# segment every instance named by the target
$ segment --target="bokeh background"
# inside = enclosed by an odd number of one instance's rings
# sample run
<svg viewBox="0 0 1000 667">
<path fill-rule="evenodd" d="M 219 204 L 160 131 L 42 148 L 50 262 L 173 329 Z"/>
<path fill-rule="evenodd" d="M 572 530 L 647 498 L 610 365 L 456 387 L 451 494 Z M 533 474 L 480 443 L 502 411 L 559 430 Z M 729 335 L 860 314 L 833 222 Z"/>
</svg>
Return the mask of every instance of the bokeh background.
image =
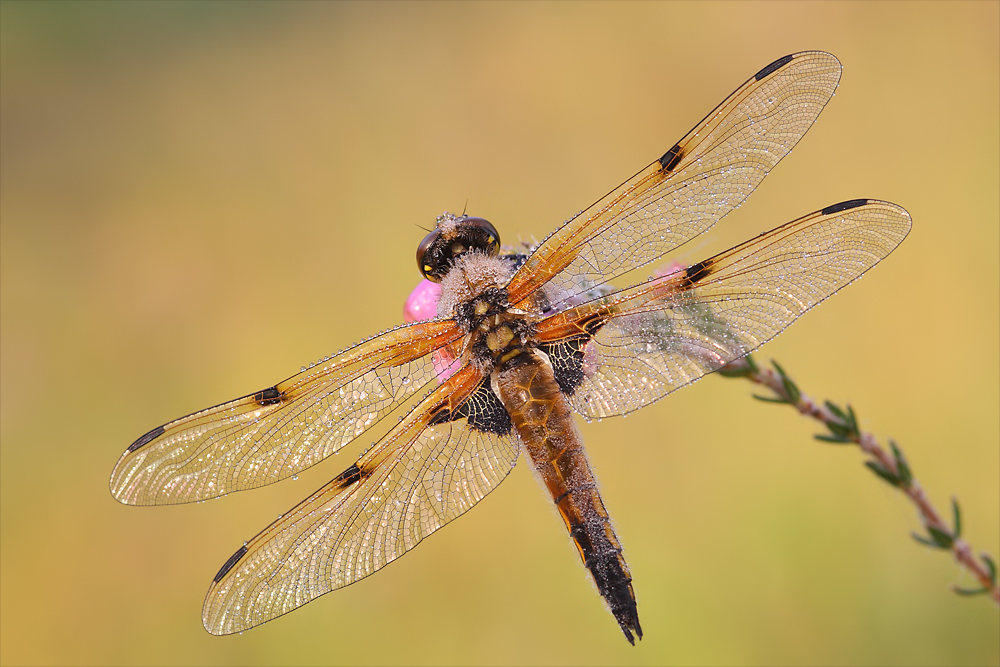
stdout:
<svg viewBox="0 0 1000 667">
<path fill-rule="evenodd" d="M 443 209 L 491 218 L 508 240 L 539 238 L 664 151 L 746 78 L 779 56 L 803 49 L 828 49 L 845 64 L 841 87 L 816 126 L 743 207 L 682 257 L 694 261 L 831 202 L 874 196 L 904 204 L 915 219 L 912 234 L 886 262 L 798 323 L 757 356 L 779 359 L 808 394 L 854 405 L 867 429 L 898 440 L 933 501 L 943 510 L 958 496 L 971 545 L 1000 556 L 1000 274 L 1000 137 L 1000 18 L 997 3 L 236 4 L 2 2 L 0 179 L 2 212 L 0 662 L 12 664 L 998 664 L 999 612 L 986 598 L 962 599 L 948 589 L 975 583 L 944 554 L 917 546 L 907 534 L 920 527 L 911 505 L 862 467 L 860 452 L 812 441 L 817 427 L 785 408 L 753 402 L 749 383 L 711 377 L 632 417 L 581 426 L 634 574 L 645 640 L 630 648 L 591 585 L 551 504 L 524 465 L 475 510 L 378 575 L 241 636 L 211 638 L 200 625 L 201 600 L 214 573 L 238 545 L 348 464 L 355 451 L 274 487 L 193 506 L 137 509 L 118 505 L 107 491 L 109 472 L 125 447 L 153 425 L 281 380 L 308 362 L 401 321 L 401 305 L 417 279 L 413 249 Z"/>
</svg>

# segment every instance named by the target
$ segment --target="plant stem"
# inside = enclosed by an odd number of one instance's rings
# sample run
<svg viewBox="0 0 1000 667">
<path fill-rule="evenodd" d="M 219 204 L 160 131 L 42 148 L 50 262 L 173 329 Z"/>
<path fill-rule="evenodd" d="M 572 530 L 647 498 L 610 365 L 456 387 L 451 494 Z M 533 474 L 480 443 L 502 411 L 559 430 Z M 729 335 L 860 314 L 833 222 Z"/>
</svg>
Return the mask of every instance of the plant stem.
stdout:
<svg viewBox="0 0 1000 667">
<path fill-rule="evenodd" d="M 756 397 L 769 402 L 787 403 L 803 414 L 822 422 L 831 433 L 816 438 L 829 442 L 844 444 L 855 443 L 870 458 L 864 463 L 876 474 L 906 495 L 916 507 L 930 538 L 914 537 L 923 544 L 952 552 L 956 560 L 972 574 L 982 587 L 974 592 L 952 587 L 956 592 L 964 594 L 987 594 L 1000 607 L 1000 587 L 997 582 L 996 562 L 985 552 L 976 560 L 971 546 L 960 537 L 960 518 L 957 503 L 953 500 L 956 526 L 952 528 L 947 525 L 929 499 L 923 488 L 913 476 L 904 456 L 896 444 L 890 440 L 891 452 L 882 447 L 873 435 L 859 429 L 853 410 L 848 406 L 846 411 L 827 401 L 821 405 L 802 392 L 776 362 L 775 369 L 760 368 L 748 357 L 734 361 L 719 370 L 725 377 L 743 377 L 770 390 L 775 397 Z"/>
</svg>

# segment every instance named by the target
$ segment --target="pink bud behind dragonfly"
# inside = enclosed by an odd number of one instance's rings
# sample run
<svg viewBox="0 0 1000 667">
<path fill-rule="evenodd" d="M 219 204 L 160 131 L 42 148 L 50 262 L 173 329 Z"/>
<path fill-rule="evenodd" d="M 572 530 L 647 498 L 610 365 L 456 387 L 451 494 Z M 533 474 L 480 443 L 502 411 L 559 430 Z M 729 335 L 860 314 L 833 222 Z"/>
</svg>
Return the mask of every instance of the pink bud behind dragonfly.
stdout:
<svg viewBox="0 0 1000 667">
<path fill-rule="evenodd" d="M 437 306 L 441 293 L 441 288 L 440 284 L 424 279 L 414 289 L 406 300 L 403 311 L 405 320 L 408 324 L 437 317 Z M 447 347 L 435 352 L 433 358 L 434 369 L 439 381 L 443 382 L 458 370 L 457 358 L 453 350 Z"/>
</svg>

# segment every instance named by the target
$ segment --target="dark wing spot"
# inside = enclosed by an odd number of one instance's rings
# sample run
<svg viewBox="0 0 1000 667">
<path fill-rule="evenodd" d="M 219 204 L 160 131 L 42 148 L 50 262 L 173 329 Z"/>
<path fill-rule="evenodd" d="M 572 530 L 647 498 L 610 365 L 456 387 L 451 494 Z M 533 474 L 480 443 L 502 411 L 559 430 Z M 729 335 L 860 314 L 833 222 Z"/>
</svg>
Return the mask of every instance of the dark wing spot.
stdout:
<svg viewBox="0 0 1000 667">
<path fill-rule="evenodd" d="M 590 338 L 586 336 L 547 345 L 540 345 L 538 349 L 548 355 L 556 381 L 563 394 L 572 395 L 585 378 L 583 370 L 584 349 Z"/>
<path fill-rule="evenodd" d="M 847 210 L 862 206 L 869 201 L 866 199 L 855 199 L 834 204 L 825 208 L 820 212 L 824 215 L 828 215 L 838 213 Z"/>
<path fill-rule="evenodd" d="M 505 435 L 509 433 L 513 427 L 511 417 L 500 400 L 492 390 L 488 377 L 483 379 L 474 392 L 454 411 L 443 409 L 432 417 L 429 424 L 436 425 L 465 418 L 470 427 L 481 432 Z"/>
<path fill-rule="evenodd" d="M 690 286 L 697 282 L 702 280 L 707 277 L 712 273 L 715 261 L 710 260 L 707 260 L 688 266 L 682 279 L 684 286 Z"/>
<path fill-rule="evenodd" d="M 451 412 L 448 408 L 444 408 L 432 416 L 428 423 L 430 426 L 437 425 L 451 421 L 454 419 L 451 414 Z"/>
<path fill-rule="evenodd" d="M 591 337 L 595 336 L 608 321 L 606 317 L 597 315 L 594 315 L 585 322 L 585 329 L 588 335 Z"/>
<path fill-rule="evenodd" d="M 778 59 L 760 70 L 755 76 L 755 80 L 759 81 L 761 80 L 782 67 L 793 59 L 793 55 L 787 55 Z"/>
<path fill-rule="evenodd" d="M 662 171 L 670 171 L 674 169 L 683 157 L 679 144 L 676 144 L 666 152 L 659 160 Z"/>
<path fill-rule="evenodd" d="M 270 387 L 254 394 L 253 398 L 260 406 L 270 406 L 281 402 L 283 395 L 276 387 Z"/>
<path fill-rule="evenodd" d="M 366 475 L 356 464 L 352 464 L 351 466 L 335 478 L 333 482 L 339 483 L 343 487 L 349 486 L 360 481 Z"/>
<path fill-rule="evenodd" d="M 455 413 L 456 417 L 466 417 L 470 427 L 483 432 L 504 435 L 509 434 L 513 427 L 511 417 L 500 400 L 493 391 L 488 377 L 483 379 L 476 391 L 465 400 Z"/>
<path fill-rule="evenodd" d="M 165 432 L 164 426 L 160 426 L 145 434 L 130 445 L 127 450 L 130 453 L 135 451 L 149 443 L 161 435 Z"/>
<path fill-rule="evenodd" d="M 215 576 L 213 582 L 218 584 L 221 580 L 236 564 L 248 551 L 246 545 L 243 545 L 226 562 Z"/>
</svg>

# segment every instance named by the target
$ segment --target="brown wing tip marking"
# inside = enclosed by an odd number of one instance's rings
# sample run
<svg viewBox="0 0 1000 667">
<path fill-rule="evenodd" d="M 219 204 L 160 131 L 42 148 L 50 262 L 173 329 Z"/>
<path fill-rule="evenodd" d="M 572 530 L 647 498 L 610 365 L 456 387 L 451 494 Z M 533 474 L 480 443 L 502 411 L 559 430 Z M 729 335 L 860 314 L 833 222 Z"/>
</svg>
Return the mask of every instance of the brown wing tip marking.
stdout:
<svg viewBox="0 0 1000 667">
<path fill-rule="evenodd" d="M 692 265 L 686 268 L 684 275 L 681 278 L 681 282 L 684 287 L 689 287 L 706 278 L 713 273 L 714 269 L 715 261 L 710 259 Z"/>
<path fill-rule="evenodd" d="M 829 215 L 859 207 L 868 203 L 869 199 L 856 199 L 842 202 L 828 206 L 821 211 L 821 215 Z"/>
<path fill-rule="evenodd" d="M 669 171 L 673 170 L 684 156 L 679 144 L 674 144 L 659 160 L 662 171 Z"/>
<path fill-rule="evenodd" d="M 247 546 L 243 545 L 229 558 L 219 571 L 214 578 L 213 583 L 219 583 L 226 575 L 248 551 Z"/>
<path fill-rule="evenodd" d="M 256 393 L 253 396 L 254 401 L 263 406 L 268 406 L 280 403 L 285 395 L 274 386 L 267 388 Z"/>
<path fill-rule="evenodd" d="M 164 426 L 160 426 L 143 435 L 130 445 L 127 450 L 128 453 L 134 452 L 157 438 L 165 432 Z"/>
<path fill-rule="evenodd" d="M 791 61 L 795 57 L 792 55 L 787 55 L 778 59 L 761 69 L 755 76 L 755 80 L 759 81 L 765 78 Z"/>
</svg>

